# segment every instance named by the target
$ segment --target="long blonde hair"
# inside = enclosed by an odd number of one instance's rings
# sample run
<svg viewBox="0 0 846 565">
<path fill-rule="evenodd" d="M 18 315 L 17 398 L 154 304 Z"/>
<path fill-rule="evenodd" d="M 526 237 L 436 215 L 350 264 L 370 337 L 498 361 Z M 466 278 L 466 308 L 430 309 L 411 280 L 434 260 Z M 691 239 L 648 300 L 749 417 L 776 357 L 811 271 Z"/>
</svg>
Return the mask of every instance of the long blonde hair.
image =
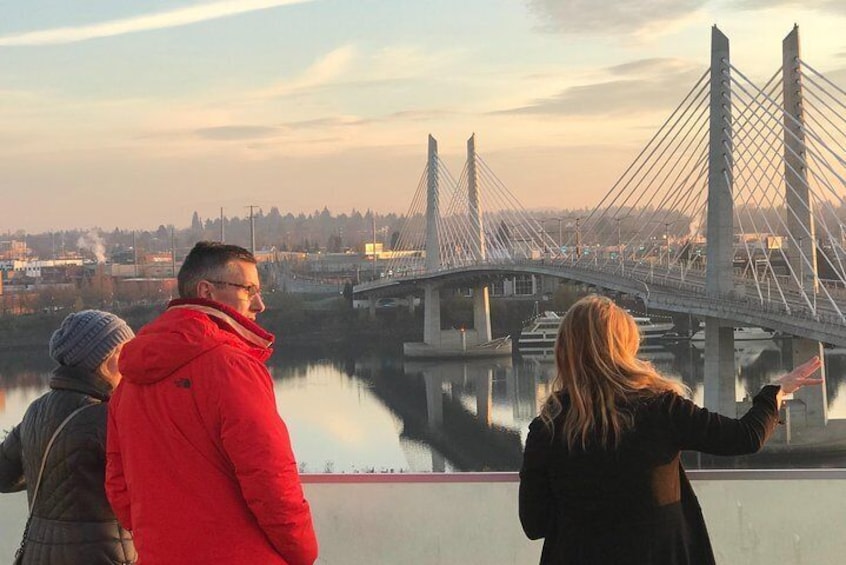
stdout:
<svg viewBox="0 0 846 565">
<path fill-rule="evenodd" d="M 596 446 L 604 449 L 617 447 L 623 432 L 633 426 L 633 415 L 628 407 L 632 399 L 669 391 L 685 396 L 690 392 L 682 383 L 663 377 L 649 363 L 636 358 L 641 336 L 633 318 L 610 299 L 596 295 L 590 295 L 579 300 L 569 309 L 560 326 L 555 347 L 557 374 L 552 385 L 552 393 L 543 406 L 540 417 L 552 429 L 554 419 L 561 414 L 563 407 L 558 393 L 562 392 L 570 400 L 560 430 L 569 448 Z"/>
</svg>

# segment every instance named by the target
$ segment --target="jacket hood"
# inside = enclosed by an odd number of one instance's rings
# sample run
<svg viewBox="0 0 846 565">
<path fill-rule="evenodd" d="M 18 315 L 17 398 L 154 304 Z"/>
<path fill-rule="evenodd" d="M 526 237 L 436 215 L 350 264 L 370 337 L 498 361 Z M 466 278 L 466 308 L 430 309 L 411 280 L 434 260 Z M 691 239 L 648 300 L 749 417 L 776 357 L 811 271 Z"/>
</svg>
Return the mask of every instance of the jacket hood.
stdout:
<svg viewBox="0 0 846 565">
<path fill-rule="evenodd" d="M 250 320 L 223 304 L 205 299 L 178 299 L 170 302 L 166 311 L 154 321 L 142 328 L 135 338 L 124 346 L 119 361 L 120 370 L 125 380 L 138 384 L 151 384 L 166 378 L 191 361 L 217 347 L 228 345 L 245 351 L 263 363 L 271 355 L 274 336 Z"/>
<path fill-rule="evenodd" d="M 49 383 L 50 388 L 56 390 L 69 390 L 89 395 L 104 401 L 109 399 L 113 390 L 113 386 L 95 372 L 79 367 L 72 367 L 60 365 L 54 369 L 51 377 Z"/>
</svg>

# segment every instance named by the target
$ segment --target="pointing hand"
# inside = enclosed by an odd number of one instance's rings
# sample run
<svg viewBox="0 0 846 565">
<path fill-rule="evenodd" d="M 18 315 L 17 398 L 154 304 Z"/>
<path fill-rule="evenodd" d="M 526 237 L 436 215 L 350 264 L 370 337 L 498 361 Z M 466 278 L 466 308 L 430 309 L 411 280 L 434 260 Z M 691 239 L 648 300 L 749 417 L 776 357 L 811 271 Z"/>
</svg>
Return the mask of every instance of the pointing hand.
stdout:
<svg viewBox="0 0 846 565">
<path fill-rule="evenodd" d="M 773 383 L 780 385 L 783 393 L 788 394 L 792 393 L 804 386 L 821 384 L 824 380 L 820 378 L 811 378 L 809 377 L 819 369 L 822 363 L 819 357 L 815 356 L 808 361 L 797 367 L 792 371 L 776 379 Z"/>
</svg>

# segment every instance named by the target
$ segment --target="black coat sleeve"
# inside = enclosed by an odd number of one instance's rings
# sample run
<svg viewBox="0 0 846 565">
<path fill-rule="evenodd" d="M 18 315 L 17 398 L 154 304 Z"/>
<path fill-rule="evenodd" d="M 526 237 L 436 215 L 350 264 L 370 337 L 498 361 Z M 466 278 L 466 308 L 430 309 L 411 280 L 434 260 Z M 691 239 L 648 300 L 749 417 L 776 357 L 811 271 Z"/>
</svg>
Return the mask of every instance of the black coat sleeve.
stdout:
<svg viewBox="0 0 846 565">
<path fill-rule="evenodd" d="M 546 537 L 553 531 L 555 506 L 549 476 L 549 459 L 552 446 L 552 435 L 542 420 L 535 418 L 530 425 L 520 472 L 519 501 L 519 517 L 525 533 L 529 539 L 537 539 Z"/>
<path fill-rule="evenodd" d="M 665 400 L 670 422 L 670 426 L 680 449 L 687 450 L 694 450 L 717 455 L 742 455 L 759 451 L 773 432 L 778 422 L 778 409 L 776 402 L 779 386 L 765 386 L 753 400 L 753 405 L 745 415 L 738 419 L 724 416 L 699 407 L 692 402 L 674 394 L 667 394 Z"/>
<path fill-rule="evenodd" d="M 17 426 L 8 433 L 0 447 L 0 492 L 16 492 L 24 490 L 26 486 L 23 470 L 22 455 L 19 426 Z"/>
</svg>

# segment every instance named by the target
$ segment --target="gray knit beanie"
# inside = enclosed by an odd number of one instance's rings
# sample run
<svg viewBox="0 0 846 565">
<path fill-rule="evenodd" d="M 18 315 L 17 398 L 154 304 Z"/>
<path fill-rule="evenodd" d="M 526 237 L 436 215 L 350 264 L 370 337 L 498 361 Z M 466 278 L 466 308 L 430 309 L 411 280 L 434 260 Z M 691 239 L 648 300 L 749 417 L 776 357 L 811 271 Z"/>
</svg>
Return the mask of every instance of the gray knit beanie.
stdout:
<svg viewBox="0 0 846 565">
<path fill-rule="evenodd" d="M 49 354 L 58 364 L 66 366 L 76 366 L 93 371 L 97 369 L 100 365 L 116 347 L 134 337 L 134 333 L 125 321 L 111 313 L 95 310 L 84 310 L 67 316 L 51 337 L 49 345 Z"/>
</svg>

